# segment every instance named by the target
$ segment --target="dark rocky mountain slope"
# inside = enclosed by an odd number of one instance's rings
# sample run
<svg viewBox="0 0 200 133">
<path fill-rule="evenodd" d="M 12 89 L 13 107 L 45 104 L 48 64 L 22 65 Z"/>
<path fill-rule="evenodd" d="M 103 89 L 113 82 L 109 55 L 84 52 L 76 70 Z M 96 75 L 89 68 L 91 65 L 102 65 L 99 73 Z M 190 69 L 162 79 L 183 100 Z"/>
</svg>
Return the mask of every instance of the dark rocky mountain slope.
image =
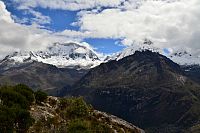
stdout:
<svg viewBox="0 0 200 133">
<path fill-rule="evenodd" d="M 200 117 L 200 86 L 196 83 L 186 77 L 180 66 L 164 56 L 147 50 L 148 51 L 135 52 L 135 54 L 124 58 L 118 61 L 112 61 L 100 65 L 92 69 L 75 85 L 70 93 L 75 96 L 81 95 L 96 108 L 103 111 L 111 113 L 120 117 L 141 127 L 147 131 L 155 133 L 159 132 L 164 133 L 183 132 L 190 129 L 193 125 L 198 124 Z"/>
<path fill-rule="evenodd" d="M 185 74 L 186 75 L 196 82 L 200 84 L 200 66 L 198 65 L 191 65 L 187 66 L 181 66 L 181 67 L 183 70 Z"/>
<path fill-rule="evenodd" d="M 87 70 L 80 70 L 65 68 L 58 68 L 55 66 L 39 62 L 34 61 L 32 62 L 28 62 L 9 68 L 6 66 L 8 63 L 1 64 L 0 67 L 0 84 L 5 85 L 13 85 L 21 83 L 21 84 L 25 84 L 32 88 L 33 88 L 33 90 L 41 89 L 44 91 L 48 92 L 48 94 L 54 95 L 58 95 L 59 91 L 64 87 L 69 87 L 79 80 L 82 76 L 86 74 Z"/>
</svg>

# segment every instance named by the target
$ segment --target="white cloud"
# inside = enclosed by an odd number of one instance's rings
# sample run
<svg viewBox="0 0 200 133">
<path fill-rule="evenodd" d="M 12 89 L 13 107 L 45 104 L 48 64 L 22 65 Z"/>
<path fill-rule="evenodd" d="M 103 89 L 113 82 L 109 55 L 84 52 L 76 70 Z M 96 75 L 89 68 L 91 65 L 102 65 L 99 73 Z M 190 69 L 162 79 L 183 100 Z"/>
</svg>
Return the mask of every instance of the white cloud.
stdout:
<svg viewBox="0 0 200 133">
<path fill-rule="evenodd" d="M 43 15 L 41 12 L 35 11 L 35 10 L 31 8 L 26 8 L 28 9 L 23 9 L 23 13 L 26 14 L 32 15 L 33 16 L 29 18 L 23 17 L 25 18 L 19 18 L 16 16 L 12 16 L 13 19 L 18 23 L 24 24 L 27 23 L 42 25 L 45 24 L 50 24 L 51 22 L 51 18 L 48 16 Z"/>
<path fill-rule="evenodd" d="M 31 25 L 29 26 L 16 23 L 12 20 L 11 15 L 7 10 L 6 11 L 5 5 L 1 0 L 0 3 L 0 48 L 0 57 L 1 59 L 4 55 L 5 56 L 11 52 L 18 50 L 40 50 L 51 44 L 55 42 L 64 42 L 70 38 L 63 36 L 62 36 L 58 34 L 51 32 L 50 31 L 38 28 L 38 25 Z"/>
<path fill-rule="evenodd" d="M 2 42 L 12 48 L 19 48 L 23 45 L 23 48 L 31 48 L 40 47 L 39 44 L 45 45 L 53 41 L 64 41 L 68 39 L 73 40 L 80 41 L 85 38 L 105 38 L 122 39 L 122 43 L 125 45 L 131 45 L 134 43 L 141 42 L 146 38 L 155 42 L 154 45 L 160 48 L 167 48 L 171 51 L 179 49 L 186 49 L 190 52 L 199 54 L 200 52 L 200 1 L 198 0 L 126 0 L 50 0 L 13 0 L 20 5 L 18 5 L 18 9 L 29 10 L 35 17 L 35 22 L 38 24 L 47 23 L 51 21 L 47 16 L 43 16 L 41 13 L 33 11 L 35 7 L 49 8 L 52 9 L 75 10 L 80 10 L 78 14 L 79 18 L 78 22 L 74 22 L 72 25 L 80 26 L 80 31 L 75 31 L 67 29 L 61 32 L 53 33 L 49 31 L 40 29 L 36 26 L 27 26 L 14 23 L 10 16 L 10 13 L 5 9 L 5 5 L 1 5 L 0 16 L 0 23 L 6 25 L 3 27 L 0 26 L 0 34 L 6 34 L 1 36 L 0 37 L 0 47 Z M 90 11 L 81 10 L 81 9 L 94 9 Z M 8 38 L 5 36 L 12 35 Z M 100 7 L 108 7 L 105 9 Z"/>
<path fill-rule="evenodd" d="M 116 7 L 120 5 L 124 0 L 12 0 L 15 2 L 19 4 L 19 9 L 26 9 L 38 7 L 54 9 L 71 10 L 91 9 L 93 8 L 100 7 Z"/>
<path fill-rule="evenodd" d="M 41 24 L 48 24 L 52 21 L 51 20 L 49 16 L 45 16 L 41 13 L 32 9 L 28 9 L 28 11 L 26 11 L 34 16 L 35 17 L 31 18 L 31 23 L 35 23 L 40 25 Z"/>
<path fill-rule="evenodd" d="M 90 12 L 82 13 L 79 19 L 79 25 L 82 31 L 86 31 L 94 37 L 105 38 L 124 38 L 124 43 L 129 45 L 136 41 L 137 42 L 143 41 L 146 38 L 150 39 L 155 42 L 155 46 L 162 48 L 169 48 L 178 49 L 184 47 L 194 52 L 199 51 L 200 47 L 200 1 L 198 0 L 161 0 L 153 1 L 155 0 L 150 0 L 142 1 L 138 4 L 138 0 L 132 0 L 133 3 L 125 4 L 117 9 L 116 8 L 110 9 L 106 9 L 99 13 Z M 131 7 L 138 7 L 136 8 L 129 8 Z"/>
<path fill-rule="evenodd" d="M 6 8 L 5 4 L 1 1 L 0 2 L 0 19 L 1 21 L 5 21 L 11 23 L 14 21 L 12 20 L 10 12 L 7 11 Z"/>
</svg>

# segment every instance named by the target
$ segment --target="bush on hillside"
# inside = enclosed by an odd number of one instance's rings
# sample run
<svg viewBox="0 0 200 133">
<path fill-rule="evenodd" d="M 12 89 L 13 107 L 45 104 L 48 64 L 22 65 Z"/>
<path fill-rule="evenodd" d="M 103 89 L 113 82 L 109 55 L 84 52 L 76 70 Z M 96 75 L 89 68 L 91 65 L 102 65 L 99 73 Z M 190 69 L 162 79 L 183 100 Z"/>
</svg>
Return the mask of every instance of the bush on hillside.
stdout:
<svg viewBox="0 0 200 133">
<path fill-rule="evenodd" d="M 90 124 L 85 121 L 78 119 L 71 121 L 68 126 L 67 131 L 67 132 L 72 133 L 90 133 L 90 131 L 88 127 L 88 124 Z"/>
<path fill-rule="evenodd" d="M 31 116 L 28 110 L 30 107 L 30 106 L 34 99 L 33 92 L 26 86 L 22 85 L 19 85 L 15 86 L 4 86 L 0 88 L 0 132 L 12 133 L 13 132 L 25 133 L 33 123 L 34 121 L 31 117 Z"/>
<path fill-rule="evenodd" d="M 29 107 L 29 103 L 27 99 L 25 98 L 27 97 L 25 97 L 19 93 L 14 91 L 11 89 L 1 89 L 0 92 L 0 98 L 3 104 L 4 105 L 8 107 L 20 107 L 24 109 L 28 109 Z"/>
<path fill-rule="evenodd" d="M 36 103 L 41 104 L 41 102 L 44 102 L 47 98 L 48 95 L 44 92 L 43 92 L 40 90 L 39 90 L 35 92 L 35 97 Z"/>
<path fill-rule="evenodd" d="M 33 104 L 34 98 L 34 92 L 32 91 L 33 90 L 28 87 L 28 86 L 21 84 L 14 86 L 14 91 L 18 92 L 19 93 L 25 97 L 26 97 L 26 98 L 31 106 L 32 102 Z"/>
<path fill-rule="evenodd" d="M 85 102 L 81 96 L 80 98 L 76 98 L 62 99 L 60 101 L 60 105 L 59 105 L 62 110 L 64 110 L 64 115 L 66 115 L 66 117 L 74 119 L 75 118 L 87 117 L 89 114 L 90 108 Z"/>
</svg>

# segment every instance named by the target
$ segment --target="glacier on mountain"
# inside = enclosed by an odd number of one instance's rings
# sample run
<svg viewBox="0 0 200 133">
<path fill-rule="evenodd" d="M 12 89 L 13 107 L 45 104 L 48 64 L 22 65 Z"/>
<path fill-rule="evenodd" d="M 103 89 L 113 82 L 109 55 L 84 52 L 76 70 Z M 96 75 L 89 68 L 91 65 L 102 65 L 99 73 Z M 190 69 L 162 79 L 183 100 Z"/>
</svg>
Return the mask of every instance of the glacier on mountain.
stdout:
<svg viewBox="0 0 200 133">
<path fill-rule="evenodd" d="M 135 53 L 135 51 L 142 51 L 149 50 L 155 52 L 157 52 L 166 56 L 172 60 L 180 65 L 200 65 L 200 56 L 191 53 L 185 50 L 179 50 L 171 52 L 166 54 L 163 49 L 158 48 L 154 46 L 153 42 L 150 42 L 152 41 L 146 39 L 143 43 L 139 44 L 137 44 L 127 47 L 123 50 L 121 52 L 115 53 L 106 57 L 101 55 L 94 50 L 90 47 L 89 46 L 71 42 L 69 43 L 55 43 L 44 50 L 42 51 L 23 51 L 15 52 L 5 57 L 0 63 L 1 67 L 3 64 L 4 68 L 4 69 L 8 69 L 12 67 L 17 67 L 23 64 L 29 63 L 35 61 L 53 65 L 58 67 L 61 68 L 65 68 L 86 69 L 90 69 L 99 65 L 104 62 L 107 62 L 111 60 L 119 60 L 127 56 L 131 55 Z"/>
<path fill-rule="evenodd" d="M 60 68 L 70 68 L 85 69 L 89 69 L 94 67 L 98 65 L 102 62 L 100 58 L 96 52 L 92 49 L 90 48 L 77 43 L 66 43 L 62 44 L 58 43 L 54 43 L 53 45 L 48 47 L 46 50 L 42 51 L 26 51 L 14 52 L 13 54 L 9 55 L 3 59 L 0 63 L 0 64 L 4 64 L 9 62 L 10 67 L 24 63 L 36 61 L 48 64 L 54 65 Z"/>
</svg>

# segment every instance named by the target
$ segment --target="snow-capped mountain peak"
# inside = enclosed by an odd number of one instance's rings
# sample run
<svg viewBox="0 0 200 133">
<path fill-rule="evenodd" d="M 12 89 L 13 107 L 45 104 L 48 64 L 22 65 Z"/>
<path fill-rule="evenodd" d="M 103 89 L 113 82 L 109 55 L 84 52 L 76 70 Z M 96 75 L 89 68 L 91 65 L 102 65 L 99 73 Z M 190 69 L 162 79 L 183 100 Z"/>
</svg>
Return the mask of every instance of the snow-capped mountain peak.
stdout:
<svg viewBox="0 0 200 133">
<path fill-rule="evenodd" d="M 156 48 L 152 42 L 148 40 L 146 40 L 141 44 L 136 44 L 128 47 L 121 51 L 110 56 L 104 57 L 102 60 L 101 55 L 100 55 L 94 51 L 91 47 L 76 43 L 63 43 L 65 44 L 55 43 L 44 50 L 42 51 L 24 51 L 14 52 L 14 53 L 7 56 L 1 61 L 0 60 L 0 65 L 3 65 L 5 69 L 9 69 L 8 68 L 20 66 L 22 64 L 30 63 L 34 61 L 40 62 L 48 64 L 54 65 L 60 68 L 68 68 L 85 69 L 89 69 L 99 65 L 103 62 L 106 62 L 112 60 L 119 60 L 130 55 L 132 55 L 137 51 L 144 51 L 149 50 L 153 52 L 157 52 L 161 54 L 163 54 L 175 62 L 181 65 L 200 65 L 200 56 L 195 55 L 185 50 L 181 50 L 173 51 L 172 53 L 168 54 L 164 54 L 163 49 Z"/>
<path fill-rule="evenodd" d="M 7 62 L 9 62 L 9 65 L 13 66 L 18 65 L 22 63 L 32 62 L 35 61 L 42 62 L 48 64 L 54 65 L 61 68 L 68 67 L 68 68 L 87 69 L 94 67 L 98 65 L 102 62 L 98 56 L 98 54 L 92 49 L 86 46 L 76 43 L 66 43 L 62 44 L 58 43 L 55 43 L 51 46 L 47 47 L 47 49 L 43 51 L 25 51 L 15 52 L 7 57 L 1 61 L 1 64 Z"/>
<path fill-rule="evenodd" d="M 135 44 L 126 48 L 120 52 L 117 53 L 111 56 L 106 58 L 105 61 L 114 60 L 119 60 L 130 55 L 132 55 L 137 51 L 144 51 L 149 50 L 153 52 L 158 52 L 162 51 L 160 49 L 153 46 L 153 42 L 152 42 L 149 40 L 145 39 L 143 43 L 141 44 Z"/>
<path fill-rule="evenodd" d="M 174 61 L 175 62 L 181 65 L 200 65 L 200 56 L 193 54 L 185 50 L 178 50 L 176 51 L 175 51 L 168 56 L 168 57 Z"/>
<path fill-rule="evenodd" d="M 120 52 L 117 53 L 111 56 L 109 56 L 105 58 L 105 62 L 112 60 L 119 60 L 130 55 L 132 55 L 137 51 L 144 51 L 149 50 L 153 52 L 157 52 L 166 56 L 176 63 L 180 65 L 200 65 L 200 56 L 198 55 L 193 54 L 186 50 L 177 50 L 166 54 L 164 51 L 164 49 L 161 49 L 154 46 L 153 42 L 152 42 L 149 40 L 145 39 L 143 43 L 141 44 L 137 44 L 130 46 L 126 48 Z"/>
</svg>

